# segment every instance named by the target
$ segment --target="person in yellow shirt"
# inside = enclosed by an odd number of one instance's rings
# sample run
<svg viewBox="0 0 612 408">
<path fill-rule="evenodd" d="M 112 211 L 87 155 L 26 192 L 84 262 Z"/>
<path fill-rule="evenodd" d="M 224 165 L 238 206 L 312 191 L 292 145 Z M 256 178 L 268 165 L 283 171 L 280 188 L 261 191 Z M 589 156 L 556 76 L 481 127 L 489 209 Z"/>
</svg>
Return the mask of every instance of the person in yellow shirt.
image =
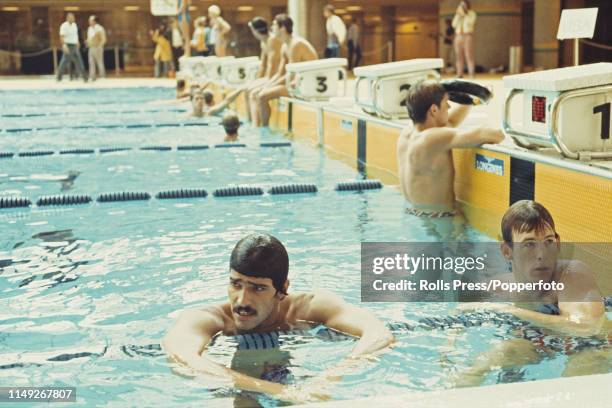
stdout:
<svg viewBox="0 0 612 408">
<path fill-rule="evenodd" d="M 191 42 L 193 56 L 207 56 L 209 51 L 206 40 L 207 40 L 207 21 L 206 17 L 200 17 L 194 22 L 195 30 L 194 28 L 193 38 Z"/>
<path fill-rule="evenodd" d="M 165 28 L 162 24 L 157 30 L 150 32 L 153 41 L 157 44 L 154 52 L 155 70 L 155 77 L 167 76 L 172 62 L 172 50 L 169 40 L 164 36 Z"/>
</svg>

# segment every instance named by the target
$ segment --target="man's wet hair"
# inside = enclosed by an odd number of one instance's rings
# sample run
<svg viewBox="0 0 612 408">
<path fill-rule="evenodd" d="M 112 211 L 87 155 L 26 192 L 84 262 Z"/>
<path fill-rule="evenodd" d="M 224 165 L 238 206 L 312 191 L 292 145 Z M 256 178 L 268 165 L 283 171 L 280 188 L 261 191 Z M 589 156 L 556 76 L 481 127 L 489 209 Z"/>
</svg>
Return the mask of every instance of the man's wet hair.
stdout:
<svg viewBox="0 0 612 408">
<path fill-rule="evenodd" d="M 249 21 L 248 25 L 254 30 L 263 35 L 269 34 L 268 33 L 268 23 L 261 17 L 254 17 L 253 19 Z"/>
<path fill-rule="evenodd" d="M 243 238 L 237 243 L 232 252 L 230 259 L 230 268 L 239 273 L 248 276 L 258 278 L 267 278 L 271 279 L 276 290 L 286 295 L 284 288 L 285 283 L 287 279 L 289 266 L 289 260 L 287 252 L 284 246 L 278 239 L 271 235 L 258 233 L 249 235 Z"/>
<path fill-rule="evenodd" d="M 284 27 L 286 31 L 288 34 L 292 34 L 293 30 L 293 22 L 291 18 L 286 14 L 279 14 L 275 16 L 274 20 L 276 21 L 278 28 Z"/>
<path fill-rule="evenodd" d="M 558 236 L 555 229 L 555 225 L 552 217 L 550 213 L 544 206 L 537 202 L 530 200 L 521 200 L 516 202 L 507 210 L 502 219 L 501 223 L 502 237 L 504 241 L 510 245 L 513 241 L 513 233 L 521 233 L 534 231 L 539 232 L 543 232 L 547 227 L 555 231 L 555 236 Z"/>
<path fill-rule="evenodd" d="M 409 116 L 413 121 L 415 123 L 423 123 L 427 118 L 427 114 L 431 106 L 434 105 L 440 107 L 443 99 L 447 92 L 441 84 L 432 80 L 422 80 L 410 86 L 406 99 L 406 104 Z"/>
<path fill-rule="evenodd" d="M 176 89 L 179 90 L 183 90 L 185 88 L 186 84 L 185 80 L 183 79 L 179 79 L 178 81 L 177 79 Z"/>
<path fill-rule="evenodd" d="M 204 102 L 208 105 L 212 104 L 213 102 L 214 95 L 211 91 L 207 90 L 201 91 L 204 98 Z"/>
<path fill-rule="evenodd" d="M 230 112 L 223 116 L 221 123 L 225 130 L 226 134 L 233 135 L 237 133 L 240 126 L 240 121 L 237 115 L 232 112 Z"/>
</svg>

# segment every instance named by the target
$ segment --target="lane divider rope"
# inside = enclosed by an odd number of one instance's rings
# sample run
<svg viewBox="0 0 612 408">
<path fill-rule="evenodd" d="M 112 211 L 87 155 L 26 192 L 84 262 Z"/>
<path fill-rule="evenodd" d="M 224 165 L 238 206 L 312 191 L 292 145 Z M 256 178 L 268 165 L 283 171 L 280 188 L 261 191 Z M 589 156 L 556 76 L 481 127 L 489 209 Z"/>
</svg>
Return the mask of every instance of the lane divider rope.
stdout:
<svg viewBox="0 0 612 408">
<path fill-rule="evenodd" d="M 102 203 L 132 201 L 148 201 L 153 196 L 158 200 L 204 198 L 208 196 L 208 192 L 204 189 L 178 189 L 162 191 L 153 195 L 148 192 L 136 191 L 127 191 L 103 193 L 97 196 L 95 202 Z M 53 206 L 63 206 L 87 204 L 94 201 L 92 196 L 84 194 L 76 195 L 48 195 L 39 197 L 35 202 L 38 207 Z M 218 188 L 214 190 L 213 197 L 222 198 L 248 196 L 259 196 L 264 195 L 263 187 L 248 185 L 238 185 Z M 270 195 L 280 195 L 293 194 L 316 193 L 321 190 L 314 184 L 293 184 L 288 184 L 273 186 L 266 191 Z M 362 182 L 368 182 L 369 188 L 361 188 L 365 183 L 357 182 L 341 182 L 336 184 L 334 191 L 348 191 L 361 192 L 375 189 L 372 185 L 378 185 L 377 189 L 382 189 L 382 184 L 377 180 L 362 180 Z M 33 201 L 26 197 L 0 197 L 0 209 L 31 207 Z M 338 189 L 339 184 L 344 186 L 342 190 Z M 350 184 L 352 190 L 347 189 Z"/>
</svg>

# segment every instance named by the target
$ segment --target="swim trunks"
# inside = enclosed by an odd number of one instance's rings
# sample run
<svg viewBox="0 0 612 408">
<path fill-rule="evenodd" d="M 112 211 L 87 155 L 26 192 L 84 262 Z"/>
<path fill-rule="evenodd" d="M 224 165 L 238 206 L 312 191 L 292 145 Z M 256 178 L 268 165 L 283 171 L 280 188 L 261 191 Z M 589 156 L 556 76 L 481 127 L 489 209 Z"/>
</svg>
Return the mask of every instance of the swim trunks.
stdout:
<svg viewBox="0 0 612 408">
<path fill-rule="evenodd" d="M 409 214 L 414 215 L 420 217 L 436 218 L 440 218 L 453 217 L 459 215 L 459 212 L 456 210 L 444 211 L 440 211 L 423 209 L 411 208 L 407 208 L 406 211 Z"/>
<path fill-rule="evenodd" d="M 538 351 L 543 352 L 550 350 L 560 353 L 571 354 L 587 348 L 606 348 L 612 345 L 612 333 L 608 333 L 606 337 L 599 337 L 595 336 L 586 338 L 580 337 L 572 337 L 546 334 L 542 332 L 540 328 L 529 326 L 518 329 L 522 337 L 532 342 L 536 347 Z M 538 312 L 551 315 L 560 315 L 560 310 L 556 304 L 542 304 L 537 309 Z M 608 298 L 603 300 L 607 302 Z"/>
<path fill-rule="evenodd" d="M 181 23 L 182 23 L 183 18 L 183 14 L 185 16 L 187 23 L 190 23 L 190 19 L 189 8 L 188 6 L 185 10 L 184 14 L 179 12 L 177 16 L 178 22 Z M 178 9 L 180 10 L 182 6 L 182 1 L 184 0 L 178 0 Z"/>
</svg>

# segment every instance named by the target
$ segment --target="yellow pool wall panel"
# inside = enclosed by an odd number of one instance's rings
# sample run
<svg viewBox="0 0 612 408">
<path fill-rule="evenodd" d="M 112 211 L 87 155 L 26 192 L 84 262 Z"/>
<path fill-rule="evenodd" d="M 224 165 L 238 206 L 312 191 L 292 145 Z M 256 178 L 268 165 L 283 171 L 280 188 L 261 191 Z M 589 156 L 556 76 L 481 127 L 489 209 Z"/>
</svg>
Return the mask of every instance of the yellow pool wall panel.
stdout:
<svg viewBox="0 0 612 408">
<path fill-rule="evenodd" d="M 579 242 L 612 242 L 612 180 L 588 174 L 575 172 L 555 166 L 536 162 L 535 200 L 544 205 L 552 213 L 556 228 L 564 241 Z"/>
<path fill-rule="evenodd" d="M 323 116 L 323 143 L 325 148 L 329 153 L 331 157 L 338 159 L 348 164 L 353 168 L 357 168 L 357 145 L 358 118 L 342 115 L 337 113 L 324 111 Z"/>
<path fill-rule="evenodd" d="M 291 117 L 291 126 L 290 130 L 294 139 L 308 140 L 312 145 L 318 145 L 318 110 L 321 109 L 302 102 L 296 101 L 292 102 Z"/>
</svg>

